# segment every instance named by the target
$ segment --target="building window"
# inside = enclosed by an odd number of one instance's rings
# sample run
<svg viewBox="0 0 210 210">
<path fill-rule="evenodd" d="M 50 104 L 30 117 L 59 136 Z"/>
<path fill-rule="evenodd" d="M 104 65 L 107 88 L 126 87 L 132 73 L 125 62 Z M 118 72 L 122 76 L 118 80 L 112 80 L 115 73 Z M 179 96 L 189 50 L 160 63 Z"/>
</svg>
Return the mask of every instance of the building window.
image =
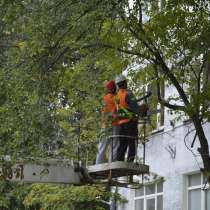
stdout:
<svg viewBox="0 0 210 210">
<path fill-rule="evenodd" d="M 148 184 L 147 184 L 139 189 L 136 189 L 135 192 L 135 199 L 134 197 L 135 205 L 135 210 L 163 210 L 163 182 L 158 182 L 160 183 Z"/>
<path fill-rule="evenodd" d="M 210 192 L 209 185 L 206 185 L 205 189 L 203 189 L 204 187 L 204 181 L 205 183 L 204 177 L 202 174 L 198 173 L 199 174 L 193 174 L 188 176 L 187 189 L 187 202 L 188 210 L 210 210 Z"/>
</svg>

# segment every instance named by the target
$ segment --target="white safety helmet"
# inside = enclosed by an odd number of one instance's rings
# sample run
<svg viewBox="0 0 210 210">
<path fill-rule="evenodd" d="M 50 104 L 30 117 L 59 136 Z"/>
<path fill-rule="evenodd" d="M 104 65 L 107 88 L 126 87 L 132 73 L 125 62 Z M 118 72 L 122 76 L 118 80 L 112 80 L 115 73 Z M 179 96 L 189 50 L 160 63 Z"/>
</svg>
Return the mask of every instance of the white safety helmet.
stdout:
<svg viewBox="0 0 210 210">
<path fill-rule="evenodd" d="M 121 82 L 126 81 L 126 77 L 125 76 L 121 74 L 122 75 L 118 75 L 115 79 L 115 83 L 117 84 Z"/>
</svg>

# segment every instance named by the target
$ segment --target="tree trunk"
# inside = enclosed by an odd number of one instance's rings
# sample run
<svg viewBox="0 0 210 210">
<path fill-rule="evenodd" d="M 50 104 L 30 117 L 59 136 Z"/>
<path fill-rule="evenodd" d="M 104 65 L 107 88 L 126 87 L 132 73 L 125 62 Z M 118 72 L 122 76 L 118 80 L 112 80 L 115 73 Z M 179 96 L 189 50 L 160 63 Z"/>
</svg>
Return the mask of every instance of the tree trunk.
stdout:
<svg viewBox="0 0 210 210">
<path fill-rule="evenodd" d="M 165 0 L 160 0 L 160 8 L 161 10 L 164 9 L 165 5 Z"/>
<path fill-rule="evenodd" d="M 196 131 L 200 144 L 200 148 L 198 148 L 198 152 L 200 153 L 203 163 L 204 168 L 200 171 L 203 171 L 207 178 L 210 185 L 210 162 L 209 147 L 208 142 L 203 129 L 201 122 L 198 117 L 199 116 L 196 116 L 192 118 Z"/>
</svg>

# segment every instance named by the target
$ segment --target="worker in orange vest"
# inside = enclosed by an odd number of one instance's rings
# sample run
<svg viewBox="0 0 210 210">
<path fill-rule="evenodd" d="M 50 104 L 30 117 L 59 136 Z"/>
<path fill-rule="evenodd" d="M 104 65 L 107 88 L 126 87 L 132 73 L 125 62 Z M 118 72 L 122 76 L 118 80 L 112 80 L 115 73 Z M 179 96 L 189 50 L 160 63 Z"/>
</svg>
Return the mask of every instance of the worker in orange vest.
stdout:
<svg viewBox="0 0 210 210">
<path fill-rule="evenodd" d="M 130 90 L 127 89 L 127 81 L 125 76 L 121 75 L 120 75 L 116 77 L 115 82 L 119 89 L 117 93 L 116 100 L 117 108 L 118 122 L 117 120 L 118 127 L 119 145 L 117 151 L 117 161 L 124 161 L 125 157 L 125 154 L 128 147 L 127 161 L 129 162 L 133 162 L 135 158 L 136 152 L 136 146 L 138 138 L 138 117 L 140 113 L 140 108 L 133 94 Z"/>
<path fill-rule="evenodd" d="M 117 156 L 117 149 L 119 142 L 113 140 L 111 136 L 113 135 L 113 129 L 114 131 L 117 124 L 116 120 L 114 120 L 113 116 L 116 111 L 116 100 L 115 102 L 116 88 L 115 82 L 116 81 L 112 80 L 105 84 L 105 87 L 107 91 L 103 98 L 103 105 L 101 113 L 102 117 L 102 131 L 103 129 L 105 135 L 101 142 L 99 144 L 98 153 L 96 159 L 96 164 L 99 164 L 104 162 L 106 150 L 109 145 L 111 146 L 110 150 L 109 161 L 111 161 L 116 160 Z"/>
</svg>

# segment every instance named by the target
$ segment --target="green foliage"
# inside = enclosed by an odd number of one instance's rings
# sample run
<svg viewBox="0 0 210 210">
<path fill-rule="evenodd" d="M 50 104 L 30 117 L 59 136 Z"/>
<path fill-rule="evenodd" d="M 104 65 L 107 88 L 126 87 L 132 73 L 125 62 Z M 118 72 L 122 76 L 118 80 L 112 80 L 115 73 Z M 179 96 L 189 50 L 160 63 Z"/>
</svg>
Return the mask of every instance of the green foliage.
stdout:
<svg viewBox="0 0 210 210">
<path fill-rule="evenodd" d="M 87 156 L 94 162 L 96 149 L 96 142 L 100 125 L 100 112 L 102 97 L 104 93 L 103 81 L 112 79 L 124 70 L 128 68 L 128 74 L 131 79 L 130 86 L 136 93 L 138 97 L 142 96 L 148 83 L 154 86 L 159 82 L 181 88 L 184 93 L 178 97 L 170 98 L 168 102 L 180 102 L 186 107 L 185 111 L 190 117 L 198 113 L 199 119 L 210 119 L 208 104 L 210 99 L 209 84 L 206 75 L 209 59 L 209 37 L 210 33 L 209 14 L 209 1 L 190 1 L 182 0 L 178 1 L 170 0 L 165 2 L 165 6 L 160 9 L 155 1 L 133 1 L 132 7 L 129 0 L 124 0 L 119 2 L 108 0 L 75 1 L 35 0 L 1 0 L 0 5 L 0 142 L 0 156 L 9 155 L 15 160 L 20 157 L 52 157 L 78 158 L 78 151 L 80 152 L 79 159 L 85 160 Z M 77 189 L 53 186 L 43 188 L 38 185 L 34 187 L 25 201 L 26 207 L 35 204 L 47 209 L 52 208 L 45 196 L 45 192 L 57 209 L 66 208 L 72 209 L 72 205 L 84 205 L 82 199 L 86 200 L 88 204 L 98 202 L 95 192 L 100 194 L 101 190 L 94 188 L 81 188 Z M 10 208 L 11 199 L 1 196 L 0 201 L 2 208 Z M 82 197 L 87 190 L 93 193 L 93 198 Z M 157 94 L 152 97 L 152 104 L 156 106 L 158 99 Z M 189 105 L 183 102 L 184 96 L 190 101 Z M 73 191 L 82 200 L 76 201 L 77 197 L 73 196 Z M 39 197 L 39 193 L 45 198 L 43 203 Z M 63 201 L 63 208 L 59 202 Z M 68 201 L 68 196 L 73 198 Z M 143 11 L 144 16 L 140 17 Z"/>
<path fill-rule="evenodd" d="M 23 201 L 25 197 L 29 191 L 29 186 L 22 184 L 18 184 L 9 182 L 4 180 L 0 180 L 0 209 L 5 210 L 26 210 L 25 206 L 23 205 Z M 35 208 L 33 209 L 35 210 Z"/>
<path fill-rule="evenodd" d="M 24 201 L 24 205 L 28 207 L 39 204 L 40 205 L 40 209 L 45 210 L 75 210 L 73 209 L 82 210 L 88 209 L 91 210 L 93 209 L 98 210 L 103 210 L 108 209 L 108 201 L 114 194 L 107 192 L 105 188 L 97 186 L 82 186 L 78 187 L 66 186 L 46 185 L 42 184 L 34 184 L 30 192 L 27 196 Z M 121 202 L 127 201 L 117 194 L 116 199 Z"/>
<path fill-rule="evenodd" d="M 90 62 L 88 58 L 94 54 L 88 55 L 84 49 L 79 52 L 79 36 L 83 34 L 90 26 L 86 26 L 80 12 L 86 8 L 91 11 L 93 6 L 84 4 L 80 8 L 73 2 L 70 3 L 72 7 L 60 7 L 56 2 L 42 1 L 5 1 L 0 4 L 2 4 L 2 20 L 4 27 L 2 30 L 4 47 L 2 51 L 1 58 L 2 59 L 0 80 L 1 88 L 0 114 L 1 124 L 1 145 L 0 154 L 3 155 L 9 154 L 15 158 L 22 156 L 44 156 L 48 155 L 48 147 L 67 144 L 66 151 L 62 148 L 59 155 L 71 157 L 75 152 L 70 153 L 67 148 L 71 148 L 71 144 L 77 142 L 78 134 L 74 135 L 70 121 L 74 116 L 74 112 L 81 112 L 83 118 L 78 121 L 82 127 L 81 140 L 96 139 L 96 130 L 99 126 L 99 121 L 94 120 L 98 118 L 104 77 L 103 72 L 97 68 L 94 61 Z M 59 104 L 64 89 L 68 94 L 68 98 L 64 106 Z M 66 111 L 67 115 L 64 121 L 60 113 L 65 113 Z M 91 81 L 86 83 L 87 78 Z M 80 44 L 84 43 L 83 39 Z"/>
<path fill-rule="evenodd" d="M 102 6 L 99 11 L 95 10 L 98 1 L 85 2 L 67 1 L 35 1 L 31 0 L 21 1 L 12 0 L 10 1 L 1 1 L 0 5 L 1 27 L 0 33 L 1 37 L 0 60 L 0 121 L 1 125 L 0 132 L 0 156 L 10 155 L 15 162 L 18 158 L 35 157 L 40 157 L 44 158 L 49 156 L 71 158 L 76 159 L 79 146 L 80 159 L 84 160 L 88 156 L 90 160 L 95 161 L 96 143 L 100 122 L 100 112 L 102 97 L 104 93 L 103 82 L 114 78 L 113 71 L 120 72 L 126 65 L 126 60 L 122 59 L 118 52 L 98 49 L 90 50 L 86 46 L 97 38 L 99 33 L 98 28 L 100 23 L 92 24 L 92 21 L 101 19 L 107 10 L 106 5 Z M 22 202 L 30 187 L 26 189 L 19 185 L 8 184 L 1 193 L 0 201 L 1 209 L 48 209 L 81 209 L 107 209 L 102 199 L 108 200 L 111 195 L 98 187 L 81 187 L 75 188 L 71 187 L 39 185 L 34 186 L 26 198 L 23 207 Z M 104 18 L 104 30 L 107 30 L 106 26 Z M 106 31 L 106 38 L 109 38 L 108 31 Z"/>
</svg>

